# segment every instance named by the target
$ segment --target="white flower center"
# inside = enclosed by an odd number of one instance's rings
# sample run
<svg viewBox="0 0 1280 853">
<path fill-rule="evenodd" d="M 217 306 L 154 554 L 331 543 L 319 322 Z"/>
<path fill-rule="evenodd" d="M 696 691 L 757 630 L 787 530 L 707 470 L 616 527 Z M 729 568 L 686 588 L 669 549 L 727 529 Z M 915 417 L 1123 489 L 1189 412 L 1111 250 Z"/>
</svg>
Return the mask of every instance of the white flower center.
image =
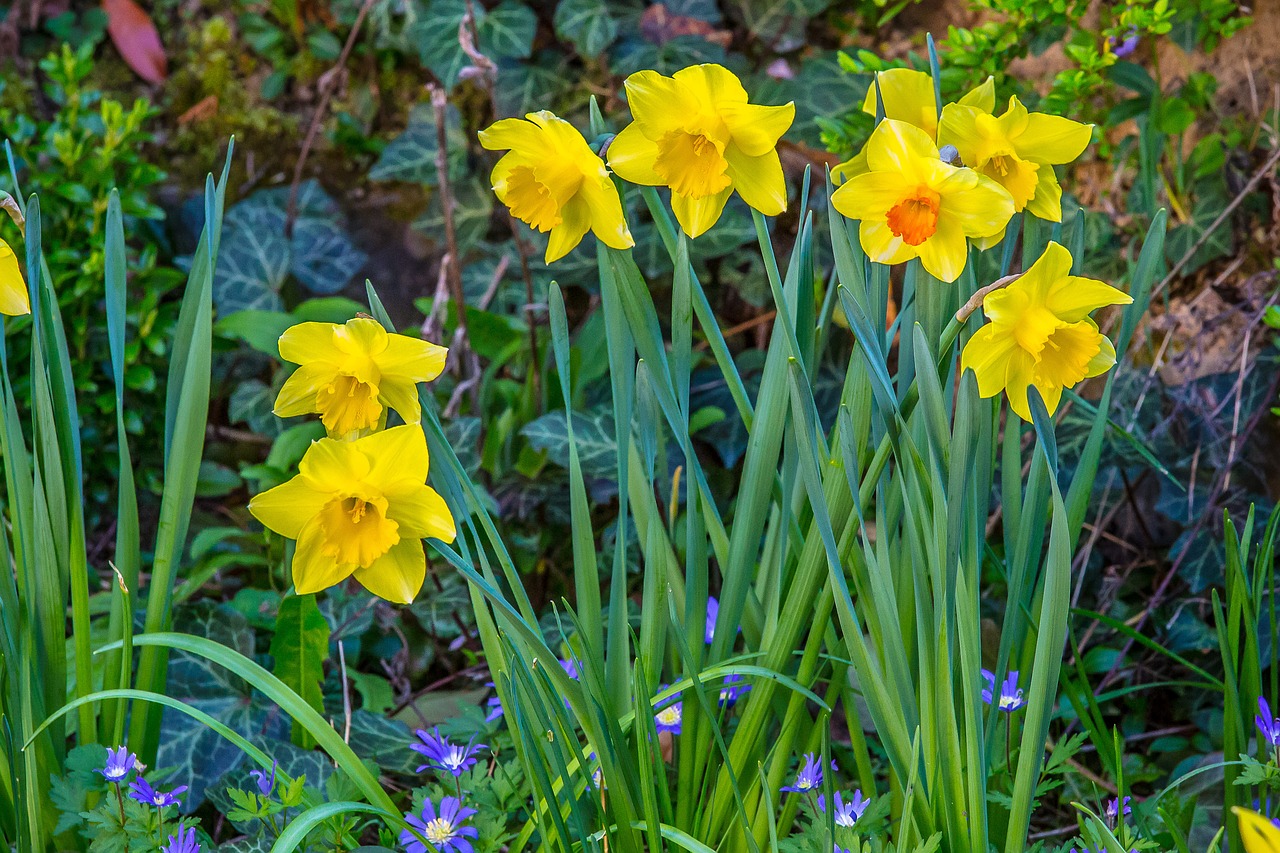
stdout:
<svg viewBox="0 0 1280 853">
<path fill-rule="evenodd" d="M 434 843 L 444 842 L 450 840 L 454 833 L 454 828 L 452 824 L 443 818 L 437 817 L 426 824 L 426 828 L 423 834 L 430 841 Z"/>
</svg>

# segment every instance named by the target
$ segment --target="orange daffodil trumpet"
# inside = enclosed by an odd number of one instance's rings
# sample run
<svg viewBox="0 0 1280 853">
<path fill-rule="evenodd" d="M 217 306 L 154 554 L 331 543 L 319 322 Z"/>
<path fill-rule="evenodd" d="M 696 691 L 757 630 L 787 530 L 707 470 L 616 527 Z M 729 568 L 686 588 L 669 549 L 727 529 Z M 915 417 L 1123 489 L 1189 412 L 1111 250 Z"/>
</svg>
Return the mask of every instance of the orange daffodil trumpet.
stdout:
<svg viewBox="0 0 1280 853">
<path fill-rule="evenodd" d="M 0 314 L 12 316 L 30 314 L 30 304 L 28 292 L 15 252 L 5 241 L 0 240 Z"/>
<path fill-rule="evenodd" d="M 444 368 L 447 349 L 428 342 L 386 332 L 380 323 L 368 317 L 357 317 L 344 324 L 305 322 L 289 328 L 278 341 L 281 357 L 300 366 L 281 387 L 273 412 L 280 417 L 319 413 L 330 438 L 345 438 L 364 435 L 385 425 L 386 409 L 394 409 L 407 423 L 416 424 L 420 421 L 420 406 L 416 384 L 437 378 Z"/>
<path fill-rule="evenodd" d="M 938 131 L 938 144 L 955 146 L 963 163 L 1003 186 L 1012 196 L 1016 211 L 1028 210 L 1037 217 L 1054 222 L 1061 221 L 1061 189 L 1052 166 L 1072 162 L 1081 155 L 1090 142 L 1093 126 L 1052 115 L 1028 112 L 1016 96 L 1010 98 L 1008 110 L 997 118 L 990 107 L 966 103 L 948 104 L 943 110 Z"/>
<path fill-rule="evenodd" d="M 1015 210 L 1010 195 L 996 182 L 970 169 L 953 166 L 941 160 L 937 146 L 925 131 L 904 121 L 884 119 L 874 131 L 866 147 L 868 172 L 853 176 L 834 192 L 831 204 L 846 217 L 860 220 L 860 243 L 871 260 L 892 265 L 918 257 L 931 276 L 952 283 L 964 269 L 968 254 L 968 238 L 986 238 L 1002 233 Z"/>
<path fill-rule="evenodd" d="M 701 235 L 717 222 L 730 195 L 736 191 L 755 211 L 772 216 L 782 213 L 787 203 L 786 187 L 776 144 L 795 119 L 794 103 L 777 106 L 751 104 L 739 78 L 720 65 L 705 64 L 682 69 L 669 78 L 647 69 L 628 76 L 625 87 L 633 121 L 615 137 L 608 149 L 609 167 L 620 177 L 635 184 L 670 187 L 673 211 L 682 228 L 691 238 Z"/>
<path fill-rule="evenodd" d="M 609 247 L 623 250 L 635 244 L 625 221 L 619 195 L 601 159 L 572 125 L 547 111 L 527 114 L 526 119 L 502 119 L 478 134 L 482 145 L 489 150 L 510 150 L 496 164 L 491 174 L 492 189 L 514 217 L 549 236 L 545 259 L 548 264 L 561 258 L 578 245 L 589 229 Z"/>
<path fill-rule="evenodd" d="M 1280 828 L 1259 813 L 1234 806 L 1232 810 L 1237 816 L 1245 853 L 1280 853 Z"/>
<path fill-rule="evenodd" d="M 1088 314 L 1104 306 L 1130 304 L 1132 297 L 1101 281 L 1070 275 L 1073 259 L 1067 248 L 1051 241 L 1041 258 L 1011 284 L 986 295 L 982 304 L 988 321 L 967 343 L 961 355 L 961 369 L 973 369 L 981 396 L 989 398 L 1006 391 L 1011 410 L 1024 420 L 1031 421 L 1028 392 L 1034 385 L 1051 415 L 1059 404 L 1063 390 L 1109 370 L 1117 361 L 1114 346 Z"/>
<path fill-rule="evenodd" d="M 373 594 L 395 603 L 411 603 L 423 584 L 426 567 L 422 538 L 431 537 L 450 543 L 456 536 L 454 520 L 442 497 L 425 483 L 430 462 L 424 434 L 417 425 L 402 425 L 350 442 L 324 438 L 313 443 L 301 460 L 297 477 L 255 496 L 248 505 L 251 513 L 268 528 L 298 542 L 293 559 L 293 581 L 298 594 L 315 593 L 353 577 Z"/>
</svg>

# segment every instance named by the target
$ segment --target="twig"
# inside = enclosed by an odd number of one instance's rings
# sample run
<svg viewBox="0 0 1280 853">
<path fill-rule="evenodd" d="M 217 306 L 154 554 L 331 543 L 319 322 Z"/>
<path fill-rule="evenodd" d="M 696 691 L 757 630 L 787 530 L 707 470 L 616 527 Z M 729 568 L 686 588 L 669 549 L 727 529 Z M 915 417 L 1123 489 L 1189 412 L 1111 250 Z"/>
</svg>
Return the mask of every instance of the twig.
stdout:
<svg viewBox="0 0 1280 853">
<path fill-rule="evenodd" d="M 987 295 L 1012 283 L 1021 277 L 1022 273 L 1017 273 L 1003 277 L 988 285 L 976 291 L 955 314 L 956 321 L 963 323 L 981 306 Z"/>
<path fill-rule="evenodd" d="M 352 720 L 351 698 L 345 656 L 344 643 L 340 639 L 337 643 L 339 658 L 344 717 L 343 741 L 349 744 Z"/>
<path fill-rule="evenodd" d="M 358 12 L 346 41 L 334 66 L 320 78 L 320 97 L 294 168 L 286 212 L 285 229 L 286 238 L 291 238 L 296 217 L 299 188 L 304 167 L 342 70 L 345 66 L 364 21 L 376 0 L 364 0 Z"/>
<path fill-rule="evenodd" d="M 727 329 L 722 332 L 722 337 L 728 339 L 772 320 L 776 317 L 776 310 L 771 310 Z M 705 350 L 709 345 L 708 340 L 703 340 L 695 347 L 695 351 Z"/>
</svg>

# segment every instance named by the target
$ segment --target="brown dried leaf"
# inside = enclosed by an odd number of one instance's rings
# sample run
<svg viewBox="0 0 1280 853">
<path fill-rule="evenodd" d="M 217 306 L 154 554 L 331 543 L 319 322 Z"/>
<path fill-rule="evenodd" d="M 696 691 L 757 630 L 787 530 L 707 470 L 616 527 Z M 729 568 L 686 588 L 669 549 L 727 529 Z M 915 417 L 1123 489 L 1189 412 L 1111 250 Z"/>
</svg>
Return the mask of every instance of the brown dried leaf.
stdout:
<svg viewBox="0 0 1280 853">
<path fill-rule="evenodd" d="M 660 45 L 678 37 L 691 35 L 701 37 L 708 42 L 728 48 L 733 34 L 727 30 L 718 30 L 705 21 L 690 17 L 673 14 L 663 3 L 656 3 L 646 8 L 640 19 L 640 30 L 643 37 L 652 43 Z"/>
<path fill-rule="evenodd" d="M 108 19 L 108 32 L 114 44 L 131 69 L 144 80 L 153 84 L 163 83 L 167 76 L 167 59 L 156 28 L 149 14 L 133 0 L 101 0 L 101 7 Z"/>
</svg>

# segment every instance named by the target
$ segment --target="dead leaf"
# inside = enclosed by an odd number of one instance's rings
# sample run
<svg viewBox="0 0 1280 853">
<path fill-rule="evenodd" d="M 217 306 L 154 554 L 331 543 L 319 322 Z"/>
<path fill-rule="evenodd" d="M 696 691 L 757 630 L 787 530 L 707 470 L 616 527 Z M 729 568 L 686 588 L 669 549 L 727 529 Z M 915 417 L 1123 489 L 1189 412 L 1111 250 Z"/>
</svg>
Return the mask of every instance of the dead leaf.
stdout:
<svg viewBox="0 0 1280 853">
<path fill-rule="evenodd" d="M 131 69 L 144 80 L 153 84 L 163 83 L 167 76 L 167 58 L 151 16 L 133 0 L 101 0 L 101 7 L 108 19 L 108 32 L 114 44 Z"/>
<path fill-rule="evenodd" d="M 732 38 L 732 32 L 725 30 L 717 30 L 709 23 L 696 18 L 674 14 L 662 3 L 657 3 L 647 7 L 640 19 L 640 29 L 642 36 L 652 43 L 660 45 L 680 36 L 698 36 L 709 42 L 727 48 Z"/>
<path fill-rule="evenodd" d="M 182 126 L 207 120 L 217 114 L 219 106 L 219 101 L 216 95 L 210 94 L 182 113 L 177 119 L 177 123 Z"/>
</svg>

